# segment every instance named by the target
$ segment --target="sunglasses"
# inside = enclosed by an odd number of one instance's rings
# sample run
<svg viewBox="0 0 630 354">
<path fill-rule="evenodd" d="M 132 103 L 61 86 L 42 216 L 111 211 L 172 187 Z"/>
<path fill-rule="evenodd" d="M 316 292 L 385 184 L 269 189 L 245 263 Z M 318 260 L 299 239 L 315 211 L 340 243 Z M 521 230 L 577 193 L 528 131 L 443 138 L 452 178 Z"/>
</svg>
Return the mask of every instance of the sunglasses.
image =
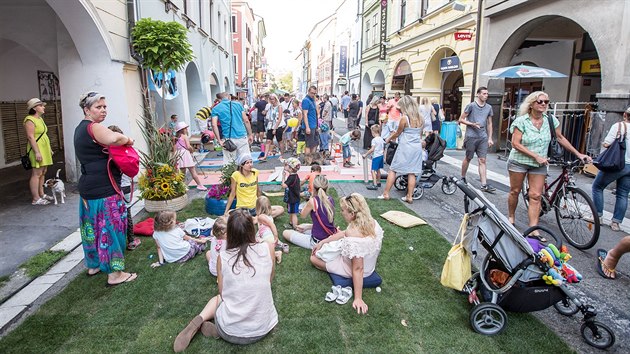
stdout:
<svg viewBox="0 0 630 354">
<path fill-rule="evenodd" d="M 345 197 L 346 202 L 348 203 L 352 210 L 355 210 L 355 208 L 352 202 L 352 195 L 349 195 Z"/>
<path fill-rule="evenodd" d="M 539 100 L 535 101 L 536 103 L 541 104 L 546 104 L 548 105 L 550 101 L 548 100 Z"/>
<path fill-rule="evenodd" d="M 93 91 L 91 93 L 90 91 L 87 95 L 82 101 L 84 103 L 86 102 L 88 98 L 91 98 L 97 95 L 98 93 Z"/>
</svg>

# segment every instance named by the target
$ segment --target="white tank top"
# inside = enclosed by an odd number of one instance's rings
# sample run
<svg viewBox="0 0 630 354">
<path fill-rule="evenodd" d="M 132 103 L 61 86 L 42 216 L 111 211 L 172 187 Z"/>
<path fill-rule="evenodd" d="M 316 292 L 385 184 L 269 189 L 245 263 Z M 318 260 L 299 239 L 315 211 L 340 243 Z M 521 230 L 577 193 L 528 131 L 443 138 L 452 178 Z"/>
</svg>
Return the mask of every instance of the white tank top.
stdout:
<svg viewBox="0 0 630 354">
<path fill-rule="evenodd" d="M 273 301 L 270 278 L 272 269 L 272 259 L 269 250 L 269 243 L 261 243 L 251 244 L 247 251 L 247 258 L 255 270 L 245 265 L 241 257 L 233 272 L 232 267 L 236 259 L 236 250 L 226 250 L 220 252 L 223 284 L 222 293 L 222 301 L 217 310 L 215 321 L 226 334 L 237 337 L 248 338 L 266 335 L 278 323 L 278 316 Z"/>
</svg>

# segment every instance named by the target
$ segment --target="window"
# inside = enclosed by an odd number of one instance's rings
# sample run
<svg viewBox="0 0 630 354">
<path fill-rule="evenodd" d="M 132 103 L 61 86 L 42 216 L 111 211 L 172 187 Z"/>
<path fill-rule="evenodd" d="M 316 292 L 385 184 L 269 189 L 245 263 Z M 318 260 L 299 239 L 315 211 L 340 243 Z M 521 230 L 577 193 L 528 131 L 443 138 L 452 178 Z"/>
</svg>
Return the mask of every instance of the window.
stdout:
<svg viewBox="0 0 630 354">
<path fill-rule="evenodd" d="M 375 44 L 379 42 L 378 37 L 379 39 L 378 22 L 378 15 L 376 12 L 373 16 L 373 32 L 372 37 L 373 35 L 372 44 Z"/>
<path fill-rule="evenodd" d="M 355 44 L 355 59 L 356 57 L 355 63 L 359 61 L 360 55 L 359 56 L 359 51 L 360 45 L 359 47 L 359 42 L 358 40 Z"/>
<path fill-rule="evenodd" d="M 246 38 L 249 44 L 250 43 L 251 45 L 251 31 L 249 27 L 247 25 L 246 27 Z"/>
<path fill-rule="evenodd" d="M 212 29 L 213 20 L 212 22 L 213 10 L 213 2 L 210 2 L 208 21 L 207 26 L 209 36 L 212 37 L 213 27 Z"/>
<path fill-rule="evenodd" d="M 400 15 L 400 28 L 402 28 L 405 26 L 406 18 L 406 0 L 401 0 Z"/>
<path fill-rule="evenodd" d="M 233 64 L 235 77 L 237 78 L 239 77 L 238 72 L 238 59 L 236 54 L 234 54 L 233 57 Z"/>
<path fill-rule="evenodd" d="M 237 32 L 236 27 L 236 15 L 232 15 L 231 18 L 231 31 L 232 33 L 236 33 Z"/>
<path fill-rule="evenodd" d="M 199 16 L 198 23 L 200 27 L 201 28 L 203 29 L 205 27 L 204 24 L 202 17 L 203 10 L 202 12 L 203 6 L 203 0 L 198 0 L 198 6 L 199 4 L 198 12 Z"/>
<path fill-rule="evenodd" d="M 188 15 L 189 8 L 188 4 L 188 0 L 184 0 L 183 2 L 183 6 L 184 14 Z"/>
<path fill-rule="evenodd" d="M 370 39 L 371 41 L 370 32 L 371 31 L 370 20 L 366 21 L 366 32 L 365 39 L 366 48 L 370 46 Z"/>
</svg>

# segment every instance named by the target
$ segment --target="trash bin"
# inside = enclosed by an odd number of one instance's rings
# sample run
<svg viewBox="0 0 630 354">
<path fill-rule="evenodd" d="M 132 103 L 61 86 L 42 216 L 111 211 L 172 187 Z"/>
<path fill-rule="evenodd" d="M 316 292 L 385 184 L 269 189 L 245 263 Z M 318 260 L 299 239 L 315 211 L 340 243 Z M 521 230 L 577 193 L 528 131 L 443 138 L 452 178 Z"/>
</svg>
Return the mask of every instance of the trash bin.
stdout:
<svg viewBox="0 0 630 354">
<path fill-rule="evenodd" d="M 441 138 L 443 138 L 446 142 L 446 149 L 457 149 L 457 122 L 442 122 L 442 128 L 440 134 Z"/>
</svg>

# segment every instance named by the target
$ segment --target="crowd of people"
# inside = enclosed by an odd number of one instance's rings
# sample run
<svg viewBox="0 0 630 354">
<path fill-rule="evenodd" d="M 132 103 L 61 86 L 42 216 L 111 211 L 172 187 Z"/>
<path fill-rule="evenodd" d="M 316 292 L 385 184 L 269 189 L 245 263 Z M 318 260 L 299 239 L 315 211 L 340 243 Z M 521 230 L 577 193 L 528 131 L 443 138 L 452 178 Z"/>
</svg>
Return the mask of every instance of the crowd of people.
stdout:
<svg viewBox="0 0 630 354">
<path fill-rule="evenodd" d="M 352 306 L 360 315 L 368 312 L 368 306 L 363 300 L 363 279 L 374 273 L 382 245 L 383 231 L 371 214 L 365 197 L 355 192 L 338 200 L 347 228 L 341 231 L 335 221 L 335 200 L 328 194 L 329 182 L 318 163 L 313 163 L 313 154 L 331 143 L 322 134 L 330 134 L 339 111 L 343 112 L 349 131 L 339 139 L 343 147 L 344 166 L 351 167 L 349 143 L 361 137 L 359 126 L 365 116 L 364 157 L 372 154 L 372 183 L 366 187 L 373 190 L 380 188 L 380 171 L 387 154 L 392 154 L 386 185 L 379 199 L 389 199 L 396 175 L 407 175 L 409 188 L 402 200 L 410 204 L 417 175 L 422 172 L 424 137 L 437 133 L 444 112 L 440 105 L 424 97 L 420 100 L 397 93 L 389 100 L 382 96 L 369 97 L 365 109 L 356 96 L 346 93 L 340 98 L 324 95 L 319 99 L 316 86 L 311 86 L 302 102 L 291 96 L 263 95 L 251 109 L 223 92 L 208 113 L 214 138 L 223 148 L 224 162 L 234 161 L 238 167 L 231 177 L 231 187 L 225 212 L 215 220 L 211 237 L 195 238 L 185 234 L 177 225 L 175 212 L 161 212 L 156 217 L 154 238 L 158 249 L 158 258 L 153 267 L 175 262 L 184 262 L 205 251 L 209 272 L 217 277 L 219 292 L 174 340 L 175 352 L 184 350 L 197 332 L 238 344 L 254 343 L 268 334 L 279 321 L 271 292 L 276 264 L 287 247 L 279 237 L 296 246 L 311 250 L 310 261 L 316 269 L 351 279 L 355 293 L 335 294 L 338 303 L 345 303 L 354 295 Z M 74 145 L 77 158 L 81 165 L 79 219 L 82 243 L 89 277 L 101 272 L 107 273 L 107 287 L 134 281 L 139 275 L 125 270 L 124 248 L 127 244 L 128 206 L 113 184 L 121 185 L 122 173 L 114 168 L 112 181 L 106 171 L 108 157 L 101 146 L 133 146 L 134 139 L 102 124 L 107 115 L 106 96 L 97 92 L 86 92 L 78 101 L 84 117 L 74 131 Z M 529 226 L 537 225 L 542 191 L 549 161 L 548 150 L 553 129 L 559 144 L 579 158 L 590 162 L 591 158 L 577 151 L 562 134 L 558 120 L 547 112 L 549 95 L 538 90 L 526 98 L 511 128 L 513 147 L 507 165 L 510 183 L 508 199 L 508 218 L 513 224 L 520 189 L 525 178 L 529 181 Z M 475 100 L 466 106 L 458 122 L 467 126 L 465 143 L 466 157 L 461 167 L 464 180 L 469 163 L 477 154 L 482 188 L 486 193 L 496 190 L 487 183 L 485 158 L 492 142 L 492 107 L 487 103 L 488 89 L 482 87 L 477 90 Z M 52 153 L 43 118 L 45 103 L 35 98 L 28 101 L 29 114 L 24 121 L 29 146 L 28 154 L 33 170 L 29 183 L 33 205 L 46 205 L 50 199 L 42 190 L 42 179 L 52 160 Z M 262 195 L 250 147 L 254 143 L 266 146 L 258 160 L 265 161 L 272 152 L 275 140 L 280 151 L 290 150 L 293 137 L 297 137 L 296 149 L 304 148 L 303 162 L 293 157 L 285 159 L 282 183 L 285 206 L 273 205 Z M 617 182 L 616 202 L 611 228 L 617 232 L 626 210 L 630 183 L 630 151 L 625 150 L 625 168 L 618 172 L 599 172 L 593 184 L 593 197 L 600 218 L 603 212 L 603 189 L 613 181 Z M 168 128 L 180 157 L 179 167 L 189 170 L 199 189 L 205 189 L 195 172 L 187 124 L 173 116 Z M 598 268 L 603 277 L 614 279 L 616 265 L 622 255 L 630 250 L 630 235 L 610 251 L 598 250 Z M 604 141 L 604 148 L 630 127 L 630 106 L 624 113 L 624 121 L 613 126 Z M 287 211 L 290 222 L 280 231 L 273 220 Z M 302 182 L 297 173 L 303 163 L 311 168 L 311 174 Z M 302 185 L 309 183 L 305 204 L 301 206 Z M 386 151 L 387 144 L 396 144 L 397 148 Z M 236 209 L 229 208 L 236 197 Z M 297 125 L 288 124 L 295 117 Z M 300 218 L 309 220 L 300 224 Z"/>
</svg>

